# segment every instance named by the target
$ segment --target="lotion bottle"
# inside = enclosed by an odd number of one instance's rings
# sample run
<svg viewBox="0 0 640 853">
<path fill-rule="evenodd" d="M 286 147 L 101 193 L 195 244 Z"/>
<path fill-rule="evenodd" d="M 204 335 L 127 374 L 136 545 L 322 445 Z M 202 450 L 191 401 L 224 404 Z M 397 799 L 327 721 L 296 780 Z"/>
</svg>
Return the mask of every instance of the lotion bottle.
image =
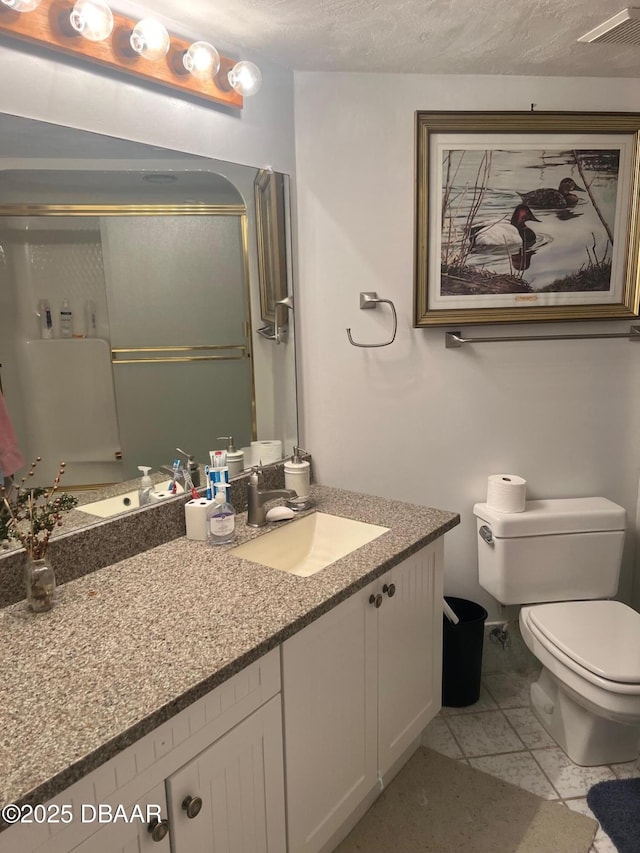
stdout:
<svg viewBox="0 0 640 853">
<path fill-rule="evenodd" d="M 228 469 L 229 477 L 235 477 L 242 473 L 244 469 L 244 454 L 242 450 L 237 450 L 233 441 L 233 436 L 219 436 L 217 440 L 224 440 L 228 442 L 226 452 L 226 462 Z"/>
<path fill-rule="evenodd" d="M 236 514 L 234 509 L 227 499 L 226 494 L 226 486 L 224 482 L 215 483 L 216 491 L 213 503 L 208 509 L 207 516 L 207 540 L 210 545 L 218 545 L 230 543 L 235 540 L 235 528 Z"/>
<path fill-rule="evenodd" d="M 71 338 L 73 335 L 73 314 L 69 303 L 67 299 L 64 299 L 61 306 L 60 315 L 60 337 L 65 338 Z"/>
<path fill-rule="evenodd" d="M 285 484 L 285 488 L 295 490 L 299 499 L 304 500 L 308 499 L 310 492 L 310 464 L 307 460 L 302 460 L 300 454 L 300 448 L 294 446 L 292 458 L 284 463 Z"/>
</svg>

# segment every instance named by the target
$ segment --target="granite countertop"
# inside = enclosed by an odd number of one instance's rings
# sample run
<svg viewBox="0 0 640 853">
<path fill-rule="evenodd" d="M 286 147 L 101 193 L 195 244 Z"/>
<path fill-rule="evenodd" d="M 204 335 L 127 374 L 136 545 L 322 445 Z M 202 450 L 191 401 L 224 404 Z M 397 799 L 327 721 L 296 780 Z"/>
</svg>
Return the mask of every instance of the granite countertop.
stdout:
<svg viewBox="0 0 640 853">
<path fill-rule="evenodd" d="M 306 579 L 229 555 L 230 548 L 277 527 L 277 522 L 257 530 L 246 526 L 246 514 L 238 514 L 236 543 L 215 547 L 181 537 L 59 586 L 55 608 L 46 614 L 31 614 L 23 601 L 0 610 L 0 655 L 3 684 L 0 718 L 0 805 L 45 802 L 383 573 L 460 522 L 456 513 L 313 485 L 314 509 L 390 528 L 387 533 Z"/>
</svg>

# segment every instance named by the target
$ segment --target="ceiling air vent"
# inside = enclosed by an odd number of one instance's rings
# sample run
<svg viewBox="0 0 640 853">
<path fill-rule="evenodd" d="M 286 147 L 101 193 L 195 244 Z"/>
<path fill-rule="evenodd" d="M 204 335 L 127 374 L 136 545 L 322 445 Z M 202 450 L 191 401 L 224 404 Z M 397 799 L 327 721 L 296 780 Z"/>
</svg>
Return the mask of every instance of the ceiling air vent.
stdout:
<svg viewBox="0 0 640 853">
<path fill-rule="evenodd" d="M 640 8 L 626 8 L 576 40 L 579 42 L 619 44 L 620 45 L 640 45 Z"/>
</svg>

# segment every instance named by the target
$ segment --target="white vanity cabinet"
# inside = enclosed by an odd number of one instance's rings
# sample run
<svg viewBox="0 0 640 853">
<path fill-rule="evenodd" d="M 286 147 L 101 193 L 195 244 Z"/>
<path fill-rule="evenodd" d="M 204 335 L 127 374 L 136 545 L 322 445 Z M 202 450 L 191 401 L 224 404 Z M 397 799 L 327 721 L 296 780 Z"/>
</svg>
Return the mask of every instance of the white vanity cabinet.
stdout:
<svg viewBox="0 0 640 853">
<path fill-rule="evenodd" d="M 73 813 L 73 821 L 12 826 L 0 834 L 0 853 L 180 853 L 282 853 L 286 850 L 279 649 L 273 649 L 72 785 L 45 805 L 50 813 Z M 146 821 L 82 822 L 83 809 L 98 808 L 100 804 L 114 812 L 120 804 L 130 816 L 132 805 L 145 809 L 147 803 L 160 807 L 162 829 L 152 834 Z M 200 798 L 202 807 L 194 810 L 193 801 Z"/>
<path fill-rule="evenodd" d="M 339 839 L 397 770 L 426 725 L 441 708 L 443 545 L 442 537 L 398 565 L 285 642 L 282 647 L 283 701 L 285 740 L 285 767 L 289 853 L 317 853 Z"/>
<path fill-rule="evenodd" d="M 113 823 L 106 823 L 102 828 L 92 834 L 83 842 L 73 848 L 72 853 L 157 853 L 169 853 L 170 843 L 166 824 L 159 828 L 153 827 L 157 833 L 155 839 L 147 824 L 136 820 L 131 822 L 120 821 Z M 144 809 L 149 805 L 160 805 L 162 809 L 161 820 L 165 820 L 166 810 L 164 786 L 159 784 L 147 794 L 138 798 L 135 804 Z M 129 805 L 126 812 L 131 815 L 131 809 Z"/>
<path fill-rule="evenodd" d="M 284 787 L 282 767 L 282 730 L 280 697 L 276 696 L 227 734 L 167 779 L 168 811 L 172 853 L 284 853 L 286 846 L 284 816 Z"/>
</svg>

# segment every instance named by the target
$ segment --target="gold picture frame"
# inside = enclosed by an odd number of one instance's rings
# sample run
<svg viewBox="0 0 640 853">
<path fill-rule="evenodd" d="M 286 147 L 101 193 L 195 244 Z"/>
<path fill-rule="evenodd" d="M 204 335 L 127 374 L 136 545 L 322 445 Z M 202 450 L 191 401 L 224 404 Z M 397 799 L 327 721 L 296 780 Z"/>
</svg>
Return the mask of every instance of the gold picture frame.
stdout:
<svg viewBox="0 0 640 853">
<path fill-rule="evenodd" d="M 636 318 L 639 310 L 639 199 L 640 115 L 627 113 L 492 112 L 416 112 L 416 150 L 414 327 L 447 325 Z"/>
<path fill-rule="evenodd" d="M 287 256 L 285 210 L 285 190 L 284 175 L 266 170 L 259 170 L 254 182 L 257 231 L 258 264 L 261 316 L 265 323 L 276 324 L 276 303 L 287 297 Z"/>
</svg>

